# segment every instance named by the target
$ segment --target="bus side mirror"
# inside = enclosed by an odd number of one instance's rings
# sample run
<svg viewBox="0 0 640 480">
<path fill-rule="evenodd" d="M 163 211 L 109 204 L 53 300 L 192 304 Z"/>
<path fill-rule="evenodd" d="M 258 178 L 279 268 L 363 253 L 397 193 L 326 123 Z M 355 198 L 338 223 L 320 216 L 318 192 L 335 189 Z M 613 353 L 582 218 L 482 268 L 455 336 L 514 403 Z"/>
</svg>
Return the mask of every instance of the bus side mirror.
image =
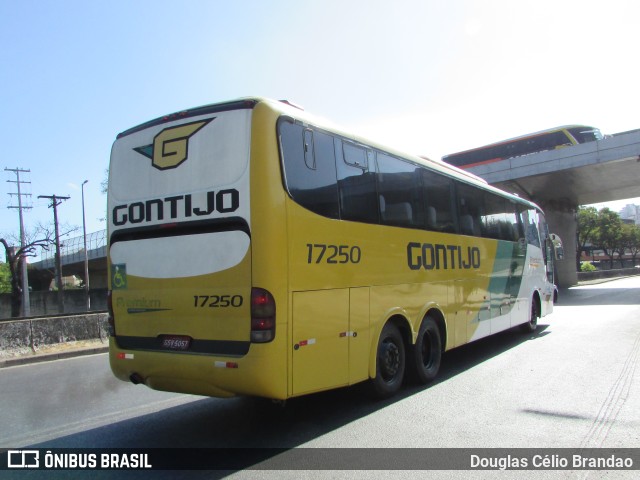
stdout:
<svg viewBox="0 0 640 480">
<path fill-rule="evenodd" d="M 553 246 L 554 254 L 556 260 L 563 260 L 564 256 L 564 252 L 561 238 L 556 234 L 551 233 L 548 238 Z"/>
</svg>

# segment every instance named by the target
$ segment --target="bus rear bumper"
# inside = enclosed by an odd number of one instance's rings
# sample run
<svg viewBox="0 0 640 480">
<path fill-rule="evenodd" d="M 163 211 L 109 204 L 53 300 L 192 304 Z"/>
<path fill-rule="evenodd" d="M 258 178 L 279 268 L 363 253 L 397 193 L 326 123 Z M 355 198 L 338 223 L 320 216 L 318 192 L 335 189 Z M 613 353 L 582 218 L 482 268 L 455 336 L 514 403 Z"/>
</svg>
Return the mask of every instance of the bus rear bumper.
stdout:
<svg viewBox="0 0 640 480">
<path fill-rule="evenodd" d="M 110 364 L 112 371 L 118 379 L 136 384 L 143 384 L 155 390 L 225 398 L 241 395 L 259 396 L 276 399 L 287 399 L 286 376 L 286 368 L 277 364 L 278 355 L 273 354 L 273 345 L 252 345 L 252 354 L 240 358 L 220 357 L 173 352 L 164 352 L 133 350 L 124 350 L 119 347 L 114 337 L 109 338 Z"/>
</svg>

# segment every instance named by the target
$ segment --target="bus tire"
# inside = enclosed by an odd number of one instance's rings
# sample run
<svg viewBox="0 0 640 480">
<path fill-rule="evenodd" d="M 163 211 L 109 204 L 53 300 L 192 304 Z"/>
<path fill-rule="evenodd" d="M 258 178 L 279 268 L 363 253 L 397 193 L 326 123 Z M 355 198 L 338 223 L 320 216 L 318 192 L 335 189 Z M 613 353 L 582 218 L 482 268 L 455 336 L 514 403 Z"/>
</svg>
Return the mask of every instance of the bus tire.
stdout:
<svg viewBox="0 0 640 480">
<path fill-rule="evenodd" d="M 405 346 L 400 331 L 394 324 L 389 322 L 384 327 L 381 333 L 377 347 L 376 362 L 376 376 L 370 380 L 371 385 L 374 395 L 379 398 L 387 398 L 395 394 L 401 388 L 404 376 L 406 362 L 405 353 Z"/>
<path fill-rule="evenodd" d="M 422 322 L 414 345 L 410 357 L 410 363 L 412 376 L 413 380 L 419 384 L 426 384 L 435 379 L 440 368 L 442 352 L 442 345 L 440 331 L 436 322 L 432 317 L 426 316 Z"/>
<path fill-rule="evenodd" d="M 532 333 L 536 331 L 539 317 L 538 304 L 535 298 L 532 298 L 532 302 L 529 320 L 528 322 L 521 325 L 521 330 L 525 333 Z"/>
</svg>

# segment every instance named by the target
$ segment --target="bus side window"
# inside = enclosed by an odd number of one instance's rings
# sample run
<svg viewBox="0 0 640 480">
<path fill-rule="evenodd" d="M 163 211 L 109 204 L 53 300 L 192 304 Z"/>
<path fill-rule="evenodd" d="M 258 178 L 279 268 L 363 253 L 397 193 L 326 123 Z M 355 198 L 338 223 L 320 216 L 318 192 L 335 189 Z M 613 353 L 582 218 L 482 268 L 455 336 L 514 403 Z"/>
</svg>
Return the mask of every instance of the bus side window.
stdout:
<svg viewBox="0 0 640 480">
<path fill-rule="evenodd" d="M 377 179 L 378 193 L 380 197 L 380 206 L 381 220 L 383 224 L 410 227 L 422 227 L 424 223 L 423 205 L 421 196 L 420 177 L 415 165 L 384 153 L 377 151 Z"/>
<path fill-rule="evenodd" d="M 550 283 L 554 283 L 554 263 L 555 259 L 552 242 L 544 214 L 537 210 L 538 222 L 538 228 L 540 237 L 542 241 L 542 251 L 544 260 L 546 267 L 547 278 Z"/>
<path fill-rule="evenodd" d="M 515 220 L 514 228 L 516 229 L 517 234 L 517 238 L 519 241 L 523 241 L 523 239 L 526 239 L 525 230 L 525 224 L 522 217 L 522 206 L 519 204 L 513 204 Z"/>
<path fill-rule="evenodd" d="M 466 235 L 481 236 L 485 236 L 484 227 L 482 220 L 482 213 L 484 210 L 484 204 L 483 191 L 479 189 L 461 182 L 456 182 L 457 195 L 458 201 L 458 213 L 460 221 L 460 233 Z"/>
<path fill-rule="evenodd" d="M 340 206 L 340 219 L 370 223 L 378 223 L 379 216 L 378 209 L 379 202 L 376 190 L 375 173 L 370 170 L 371 166 L 369 161 L 372 151 L 361 146 L 335 138 L 337 156 L 336 160 Z"/>
<path fill-rule="evenodd" d="M 283 161 L 285 184 L 293 200 L 302 206 L 316 213 L 331 218 L 339 218 L 338 196 L 333 138 L 327 134 L 307 128 L 301 126 L 282 119 L 278 125 Z"/>
<path fill-rule="evenodd" d="M 509 236 L 508 240 L 517 241 L 523 237 L 517 217 L 517 210 L 515 202 L 505 199 L 506 206 L 505 211 L 507 231 Z"/>
<path fill-rule="evenodd" d="M 505 222 L 504 207 L 504 201 L 502 197 L 485 191 L 484 198 L 484 211 L 482 216 L 483 236 L 487 238 L 498 239 L 502 239 L 502 234 L 501 230 Z"/>
<path fill-rule="evenodd" d="M 546 265 L 549 259 L 548 252 L 549 248 L 548 243 L 548 231 L 546 221 L 544 217 L 541 212 L 536 211 L 538 231 L 544 260 Z"/>
<path fill-rule="evenodd" d="M 530 209 L 524 210 L 521 214 L 522 222 L 524 227 L 525 235 L 528 244 L 535 246 L 539 248 L 541 246 L 539 237 L 538 228 L 538 216 L 536 210 Z"/>
<path fill-rule="evenodd" d="M 421 169 L 423 195 L 425 207 L 426 226 L 427 230 L 437 231 L 449 233 L 455 233 L 455 204 L 453 200 L 453 182 L 449 177 L 427 169 Z"/>
<path fill-rule="evenodd" d="M 489 192 L 485 192 L 485 210 L 482 218 L 483 224 L 483 236 L 494 239 L 510 241 L 517 241 L 518 237 L 517 220 L 515 210 L 515 204 L 503 197 Z"/>
</svg>

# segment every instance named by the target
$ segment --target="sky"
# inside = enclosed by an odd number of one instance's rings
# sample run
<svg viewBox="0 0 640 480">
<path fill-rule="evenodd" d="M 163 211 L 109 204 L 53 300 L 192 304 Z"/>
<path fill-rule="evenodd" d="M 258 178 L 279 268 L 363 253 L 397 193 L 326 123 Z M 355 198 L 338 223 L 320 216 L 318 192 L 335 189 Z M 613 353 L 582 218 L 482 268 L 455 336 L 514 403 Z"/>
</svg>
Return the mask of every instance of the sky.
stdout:
<svg viewBox="0 0 640 480">
<path fill-rule="evenodd" d="M 602 1 L 582 0 L 450 0 L 306 0 L 186 0 L 181 2 L 161 0 L 111 0 L 107 2 L 63 0 L 0 0 L 0 177 L 0 235 L 18 234 L 19 222 L 16 195 L 16 173 L 4 169 L 31 170 L 21 175 L 23 197 L 25 230 L 54 221 L 50 201 L 37 196 L 70 196 L 58 208 L 59 223 L 80 228 L 72 235 L 82 235 L 81 183 L 88 181 L 84 186 L 87 233 L 105 229 L 106 196 L 101 191 L 113 141 L 119 132 L 159 116 L 197 106 L 254 95 L 293 101 L 311 112 L 380 143 L 432 158 L 559 125 L 582 124 L 598 127 L 607 134 L 640 128 L 639 64 L 637 60 L 640 2 L 617 0 Z M 615 210 L 640 198 L 613 204 Z"/>
</svg>

